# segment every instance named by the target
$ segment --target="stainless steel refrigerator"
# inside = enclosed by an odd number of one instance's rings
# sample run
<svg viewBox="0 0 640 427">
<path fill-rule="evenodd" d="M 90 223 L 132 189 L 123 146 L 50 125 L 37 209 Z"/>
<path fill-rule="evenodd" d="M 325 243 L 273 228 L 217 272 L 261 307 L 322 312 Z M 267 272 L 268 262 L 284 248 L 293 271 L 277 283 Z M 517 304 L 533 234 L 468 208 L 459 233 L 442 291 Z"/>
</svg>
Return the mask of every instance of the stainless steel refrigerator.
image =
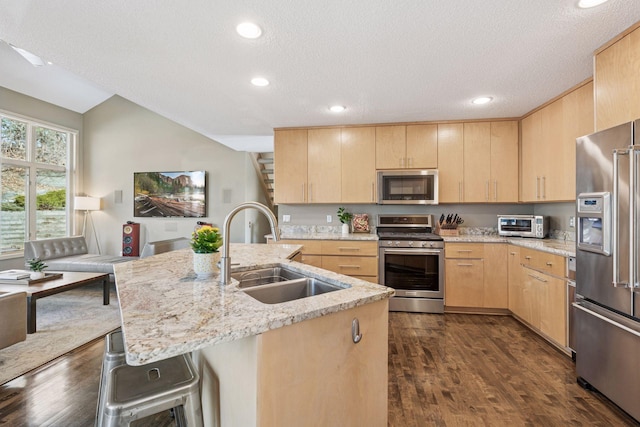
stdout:
<svg viewBox="0 0 640 427">
<path fill-rule="evenodd" d="M 577 139 L 576 166 L 577 213 L 576 286 L 577 300 L 574 304 L 576 347 L 576 370 L 579 384 L 595 388 L 636 419 L 640 421 L 640 289 L 637 284 L 640 271 L 639 232 L 640 206 L 640 120 L 627 123 Z"/>
</svg>

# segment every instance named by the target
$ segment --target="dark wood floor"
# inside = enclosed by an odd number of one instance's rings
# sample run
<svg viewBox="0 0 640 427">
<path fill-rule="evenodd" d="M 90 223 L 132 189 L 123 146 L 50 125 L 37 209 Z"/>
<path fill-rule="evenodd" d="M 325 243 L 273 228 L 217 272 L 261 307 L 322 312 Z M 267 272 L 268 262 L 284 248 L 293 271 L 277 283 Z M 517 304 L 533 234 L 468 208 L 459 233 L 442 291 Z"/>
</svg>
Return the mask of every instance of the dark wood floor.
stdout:
<svg viewBox="0 0 640 427">
<path fill-rule="evenodd" d="M 555 349 L 510 317 L 450 314 L 440 315 L 402 313 L 390 313 L 389 374 L 389 425 L 398 427 L 433 426 L 634 426 L 638 424 L 599 394 L 584 390 L 576 384 L 573 363 L 570 358 Z M 103 345 L 99 339 L 0 387 L 0 425 L 13 427 L 28 426 L 93 426 Z M 156 417 L 138 421 L 137 426 L 167 426 L 175 425 L 167 412 Z"/>
</svg>

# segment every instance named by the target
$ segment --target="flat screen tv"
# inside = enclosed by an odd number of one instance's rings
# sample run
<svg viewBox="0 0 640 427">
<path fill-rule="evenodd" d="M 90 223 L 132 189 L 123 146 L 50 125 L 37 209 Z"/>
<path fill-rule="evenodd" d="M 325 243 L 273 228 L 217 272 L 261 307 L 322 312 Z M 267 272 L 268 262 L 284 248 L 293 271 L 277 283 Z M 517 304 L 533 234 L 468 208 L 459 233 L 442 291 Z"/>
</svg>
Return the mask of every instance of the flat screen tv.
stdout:
<svg viewBox="0 0 640 427">
<path fill-rule="evenodd" d="M 134 172 L 134 217 L 193 217 L 198 218 L 206 216 L 206 171 L 179 171 L 177 172 Z"/>
</svg>

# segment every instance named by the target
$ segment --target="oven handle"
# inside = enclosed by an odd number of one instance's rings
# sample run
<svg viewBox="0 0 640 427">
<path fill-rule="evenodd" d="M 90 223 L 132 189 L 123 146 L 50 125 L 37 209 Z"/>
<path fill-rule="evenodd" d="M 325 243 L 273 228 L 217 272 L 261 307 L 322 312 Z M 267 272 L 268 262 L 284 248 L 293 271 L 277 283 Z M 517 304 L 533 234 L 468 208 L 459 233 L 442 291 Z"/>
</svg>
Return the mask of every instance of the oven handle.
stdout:
<svg viewBox="0 0 640 427">
<path fill-rule="evenodd" d="M 428 254 L 441 255 L 444 249 L 438 249 L 416 248 L 417 249 L 407 248 L 398 249 L 392 248 L 382 248 L 384 254 L 390 253 L 391 254 L 404 254 L 409 255 L 424 254 Z"/>
</svg>

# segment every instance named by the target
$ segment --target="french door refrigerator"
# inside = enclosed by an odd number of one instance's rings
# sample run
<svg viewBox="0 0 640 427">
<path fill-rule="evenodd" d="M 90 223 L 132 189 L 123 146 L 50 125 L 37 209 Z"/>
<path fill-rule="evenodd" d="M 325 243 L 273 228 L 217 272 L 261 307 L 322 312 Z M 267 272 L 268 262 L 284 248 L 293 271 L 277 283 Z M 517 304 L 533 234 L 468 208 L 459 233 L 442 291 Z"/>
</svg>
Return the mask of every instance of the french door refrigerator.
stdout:
<svg viewBox="0 0 640 427">
<path fill-rule="evenodd" d="M 639 171 L 640 157 L 640 120 L 624 124 L 577 139 L 576 164 L 577 216 L 578 222 L 576 256 L 576 287 L 577 299 L 573 306 L 576 321 L 574 332 L 576 336 L 576 370 L 579 384 L 597 389 L 634 418 L 640 421 L 640 290 L 638 282 L 640 253 L 639 249 L 640 189 Z"/>
</svg>

